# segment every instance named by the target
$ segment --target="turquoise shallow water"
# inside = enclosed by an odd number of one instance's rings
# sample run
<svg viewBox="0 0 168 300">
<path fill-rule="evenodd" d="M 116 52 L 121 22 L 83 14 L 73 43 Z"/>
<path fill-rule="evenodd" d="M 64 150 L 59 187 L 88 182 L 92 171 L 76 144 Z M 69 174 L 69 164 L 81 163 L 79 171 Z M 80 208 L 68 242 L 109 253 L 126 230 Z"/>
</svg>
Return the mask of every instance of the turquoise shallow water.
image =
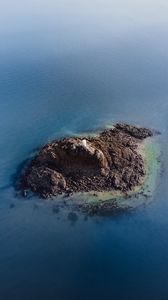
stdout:
<svg viewBox="0 0 168 300">
<path fill-rule="evenodd" d="M 168 200 L 167 170 L 168 164 L 167 154 L 168 146 L 168 57 L 167 50 L 168 42 L 167 25 L 168 7 L 164 1 L 143 1 L 135 3 L 130 0 L 125 1 L 119 0 L 117 5 L 107 0 L 103 2 L 97 0 L 76 2 L 72 0 L 59 3 L 51 0 L 33 1 L 27 2 L 17 0 L 15 5 L 9 0 L 1 4 L 0 53 L 0 124 L 1 128 L 0 159 L 1 170 L 0 179 L 0 299 L 34 300 L 41 299 L 59 300 L 74 299 L 91 299 L 168 300 L 167 280 L 168 276 Z M 133 212 L 107 218 L 86 218 L 82 215 L 74 216 L 64 209 L 57 211 L 54 201 L 44 201 L 36 198 L 22 199 L 17 196 L 13 187 L 13 181 L 20 164 L 34 153 L 35 149 L 51 139 L 84 131 L 115 121 L 125 121 L 155 128 L 163 132 L 159 138 L 162 166 L 151 203 Z"/>
</svg>

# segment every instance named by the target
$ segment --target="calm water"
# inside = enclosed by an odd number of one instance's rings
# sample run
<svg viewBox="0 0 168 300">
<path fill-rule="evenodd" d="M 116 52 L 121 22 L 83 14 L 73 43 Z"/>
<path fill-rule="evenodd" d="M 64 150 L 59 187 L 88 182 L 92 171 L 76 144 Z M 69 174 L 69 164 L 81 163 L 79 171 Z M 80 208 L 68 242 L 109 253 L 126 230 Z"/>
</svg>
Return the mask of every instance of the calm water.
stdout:
<svg viewBox="0 0 168 300">
<path fill-rule="evenodd" d="M 0 163 L 1 167 L 0 178 L 0 299 L 33 300 L 107 299 L 122 300 L 168 300 L 168 292 L 168 158 L 168 5 L 164 0 L 145 1 L 120 0 L 115 4 L 107 0 L 76 1 L 72 0 L 55 1 L 49 0 L 13 1 L 8 0 L 4 3 L 0 0 L 0 38 L 1 42 L 0 53 Z M 45 201 L 35 198 L 25 200 L 17 197 L 12 184 L 19 165 L 33 154 L 35 149 L 51 139 L 96 127 L 112 121 L 128 121 L 159 129 L 162 133 L 160 140 L 162 152 L 163 171 L 157 184 L 152 203 L 132 213 L 108 218 L 85 218 L 79 214 L 73 221 L 67 211 L 56 212 L 54 201 Z"/>
</svg>

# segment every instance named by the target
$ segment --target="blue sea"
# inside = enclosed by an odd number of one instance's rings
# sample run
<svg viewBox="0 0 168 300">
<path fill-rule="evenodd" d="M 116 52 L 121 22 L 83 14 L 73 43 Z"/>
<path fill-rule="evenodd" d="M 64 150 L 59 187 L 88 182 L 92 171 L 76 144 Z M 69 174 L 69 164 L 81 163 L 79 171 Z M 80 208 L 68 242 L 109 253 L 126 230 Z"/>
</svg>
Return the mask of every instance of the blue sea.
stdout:
<svg viewBox="0 0 168 300">
<path fill-rule="evenodd" d="M 0 300 L 69 300 L 73 299 L 84 300 L 92 299 L 129 300 L 168 300 L 168 117 L 168 2 L 163 0 L 120 0 L 116 1 L 104 0 L 32 0 L 28 1 L 22 0 L 0 0 L 0 7 L 0 129 L 0 289 Z M 114 123 L 120 121 L 132 123 L 160 130 L 161 165 L 154 193 L 149 204 L 139 208 L 132 212 L 108 217 L 87 217 L 79 213 L 75 215 L 64 208 L 56 209 L 56 200 L 43 200 L 36 197 L 24 199 L 18 196 L 14 188 L 14 181 L 25 160 L 30 159 L 39 147 L 53 139 L 102 127 L 108 123 Z"/>
</svg>

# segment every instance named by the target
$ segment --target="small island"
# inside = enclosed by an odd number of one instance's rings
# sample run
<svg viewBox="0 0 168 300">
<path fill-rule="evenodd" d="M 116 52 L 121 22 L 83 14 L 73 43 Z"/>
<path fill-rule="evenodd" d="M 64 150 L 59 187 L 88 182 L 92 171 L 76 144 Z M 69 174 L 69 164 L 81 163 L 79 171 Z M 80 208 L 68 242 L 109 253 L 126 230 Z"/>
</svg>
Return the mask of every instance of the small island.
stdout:
<svg viewBox="0 0 168 300">
<path fill-rule="evenodd" d="M 69 137 L 51 141 L 41 148 L 37 154 L 29 163 L 22 174 L 19 184 L 19 187 L 26 196 L 29 189 L 41 197 L 46 198 L 60 195 L 67 196 L 82 193 L 88 193 L 92 192 L 92 196 L 102 192 L 118 192 L 126 197 L 133 191 L 143 184 L 146 173 L 145 162 L 142 153 L 142 149 L 143 141 L 148 138 L 153 136 L 156 132 L 152 130 L 145 128 L 122 123 L 118 123 L 110 128 L 106 128 L 94 136 L 78 137 Z"/>
</svg>

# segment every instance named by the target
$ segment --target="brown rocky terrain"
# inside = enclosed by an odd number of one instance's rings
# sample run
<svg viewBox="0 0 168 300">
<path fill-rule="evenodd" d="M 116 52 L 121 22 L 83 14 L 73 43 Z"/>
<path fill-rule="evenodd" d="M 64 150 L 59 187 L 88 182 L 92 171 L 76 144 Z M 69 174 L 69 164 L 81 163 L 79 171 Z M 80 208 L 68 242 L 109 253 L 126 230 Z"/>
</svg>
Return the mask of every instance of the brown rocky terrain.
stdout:
<svg viewBox="0 0 168 300">
<path fill-rule="evenodd" d="M 111 129 L 106 129 L 100 133 L 97 137 L 91 137 L 81 138 L 77 137 L 65 138 L 59 140 L 55 140 L 47 144 L 43 147 L 29 164 L 21 177 L 20 184 L 21 190 L 25 191 L 30 190 L 45 198 L 64 193 L 68 195 L 75 192 L 104 191 L 119 190 L 126 193 L 142 183 L 143 178 L 145 174 L 144 161 L 138 149 L 138 145 L 146 138 L 152 136 L 154 132 L 145 128 L 124 124 L 117 124 Z"/>
</svg>

